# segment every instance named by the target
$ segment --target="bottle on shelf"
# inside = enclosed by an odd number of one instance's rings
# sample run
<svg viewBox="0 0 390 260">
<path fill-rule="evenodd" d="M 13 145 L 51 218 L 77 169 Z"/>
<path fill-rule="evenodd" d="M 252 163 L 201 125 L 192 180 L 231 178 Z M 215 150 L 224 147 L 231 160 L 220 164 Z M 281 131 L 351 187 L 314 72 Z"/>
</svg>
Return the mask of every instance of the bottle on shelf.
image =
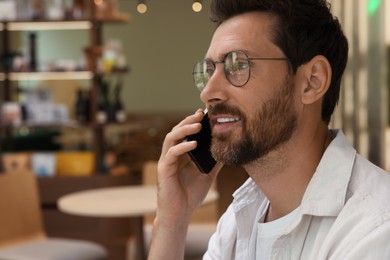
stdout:
<svg viewBox="0 0 390 260">
<path fill-rule="evenodd" d="M 64 1 L 63 6 L 63 8 L 65 19 L 70 20 L 79 20 L 85 18 L 86 14 L 86 5 L 85 7 L 86 1 L 82 0 L 62 0 Z"/>
<path fill-rule="evenodd" d="M 73 19 L 82 19 L 84 18 L 84 14 L 85 10 L 84 1 L 82 0 L 74 0 L 73 7 L 73 15 L 72 13 Z"/>
<path fill-rule="evenodd" d="M 115 122 L 116 122 L 115 108 L 114 105 L 115 100 L 115 96 L 113 92 L 110 83 L 110 88 L 108 94 L 108 121 L 112 123 Z"/>
<path fill-rule="evenodd" d="M 114 101 L 113 105 L 114 109 L 113 108 L 115 115 L 115 121 L 119 123 L 122 123 L 126 121 L 126 115 L 123 106 L 121 98 L 121 93 L 123 84 L 121 79 L 118 79 L 115 86 L 114 91 Z"/>
<path fill-rule="evenodd" d="M 101 78 L 99 78 L 98 83 L 97 104 L 97 108 L 96 117 L 95 119 L 98 124 L 102 124 L 107 123 L 108 119 L 108 86 L 106 81 Z"/>
<path fill-rule="evenodd" d="M 77 94 L 75 104 L 75 110 L 76 120 L 81 123 L 85 123 L 89 122 L 90 116 L 90 97 L 89 99 L 90 92 L 88 91 L 82 90 L 81 88 L 77 90 Z"/>
<path fill-rule="evenodd" d="M 45 1 L 43 0 L 33 0 L 32 3 L 32 11 L 33 9 L 32 18 L 34 20 L 41 20 L 45 19 L 45 10 L 46 6 L 45 5 Z"/>
<path fill-rule="evenodd" d="M 121 101 L 120 96 L 122 86 L 122 82 L 119 78 L 114 86 L 113 85 L 109 92 L 108 99 L 109 106 L 108 107 L 108 121 L 111 122 L 116 123 L 120 123 L 125 121 L 126 117 L 123 110 L 123 106 Z"/>
<path fill-rule="evenodd" d="M 28 113 L 26 103 L 26 98 L 24 89 L 20 86 L 19 86 L 15 89 L 17 90 L 19 102 L 21 110 L 21 116 L 22 122 L 26 122 L 28 118 Z"/>
<path fill-rule="evenodd" d="M 86 90 L 82 93 L 84 94 L 84 98 L 85 114 L 86 122 L 90 122 L 91 120 L 91 92 L 90 90 Z"/>
<path fill-rule="evenodd" d="M 29 47 L 28 45 L 29 51 L 28 50 L 29 58 L 29 67 L 30 71 L 36 71 L 37 69 L 37 64 L 36 41 L 36 33 L 29 33 Z"/>
<path fill-rule="evenodd" d="M 22 21 L 27 21 L 32 19 L 34 10 L 32 5 L 31 0 L 18 0 L 17 2 L 16 0 L 17 10 L 17 20 Z"/>
<path fill-rule="evenodd" d="M 64 15 L 63 0 L 46 0 L 46 6 L 45 11 L 46 9 L 46 16 L 48 20 L 60 20 L 64 19 Z"/>
</svg>

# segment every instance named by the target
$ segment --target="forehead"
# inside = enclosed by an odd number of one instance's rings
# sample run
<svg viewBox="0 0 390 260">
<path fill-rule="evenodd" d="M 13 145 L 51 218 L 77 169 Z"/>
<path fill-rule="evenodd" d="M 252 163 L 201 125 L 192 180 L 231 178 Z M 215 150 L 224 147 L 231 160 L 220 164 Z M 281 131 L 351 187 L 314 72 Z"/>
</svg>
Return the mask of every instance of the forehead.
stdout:
<svg viewBox="0 0 390 260">
<path fill-rule="evenodd" d="M 222 23 L 216 30 L 211 41 L 206 57 L 214 59 L 221 59 L 227 53 L 233 50 L 245 50 L 249 55 L 258 54 L 262 54 L 266 55 L 272 53 L 278 54 L 277 52 L 282 53 L 280 49 L 272 42 L 272 35 L 277 21 L 276 17 L 268 13 L 262 12 L 252 12 L 233 17 Z"/>
</svg>

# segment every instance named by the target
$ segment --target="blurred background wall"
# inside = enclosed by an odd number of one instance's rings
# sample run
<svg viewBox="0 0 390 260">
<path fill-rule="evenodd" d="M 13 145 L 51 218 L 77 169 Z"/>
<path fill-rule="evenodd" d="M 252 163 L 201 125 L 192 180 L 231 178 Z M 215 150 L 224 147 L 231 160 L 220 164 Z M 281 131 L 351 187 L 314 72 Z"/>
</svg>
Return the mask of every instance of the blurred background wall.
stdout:
<svg viewBox="0 0 390 260">
<path fill-rule="evenodd" d="M 137 0 L 118 0 L 121 12 L 125 12 L 131 15 L 130 21 L 125 24 L 105 24 L 103 31 L 105 40 L 116 39 L 121 40 L 131 71 L 124 78 L 125 86 L 123 96 L 123 101 L 127 111 L 131 113 L 157 112 L 175 112 L 180 111 L 191 112 L 202 106 L 199 100 L 199 94 L 192 81 L 192 69 L 195 62 L 203 57 L 206 52 L 215 27 L 209 18 L 209 7 L 210 0 L 204 0 L 202 12 L 195 13 L 191 7 L 193 0 L 147 0 L 148 9 L 145 14 L 139 14 L 136 10 Z M 37 34 L 39 59 L 50 59 L 54 57 L 67 57 L 75 59 L 81 58 L 80 50 L 87 45 L 89 34 L 85 31 L 76 32 L 56 31 L 42 31 Z"/>
<path fill-rule="evenodd" d="M 333 122 L 335 127 L 342 128 L 358 151 L 377 165 L 389 168 L 389 161 L 386 154 L 389 132 L 388 128 L 389 102 L 389 83 L 388 78 L 389 66 L 390 26 L 390 2 L 382 0 L 332 0 L 333 13 L 339 17 L 345 33 L 350 41 L 349 59 L 343 81 L 339 105 Z"/>
</svg>

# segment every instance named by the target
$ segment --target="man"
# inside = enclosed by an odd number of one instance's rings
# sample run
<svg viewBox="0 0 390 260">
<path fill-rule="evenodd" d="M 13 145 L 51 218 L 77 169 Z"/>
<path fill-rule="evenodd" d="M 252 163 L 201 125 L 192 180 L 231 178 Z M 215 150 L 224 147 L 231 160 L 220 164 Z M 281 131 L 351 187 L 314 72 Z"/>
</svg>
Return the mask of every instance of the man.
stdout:
<svg viewBox="0 0 390 260">
<path fill-rule="evenodd" d="M 158 167 L 158 210 L 154 225 L 150 259 L 183 259 L 186 233 L 191 214 L 204 198 L 222 165 L 242 165 L 250 176 L 247 182 L 234 193 L 234 200 L 220 220 L 216 232 L 212 237 L 203 259 L 390 259 L 390 175 L 359 156 L 349 143 L 341 131 L 327 128 L 339 96 L 340 81 L 347 62 L 348 44 L 337 19 L 331 15 L 329 6 L 325 0 L 212 0 L 212 17 L 218 25 L 205 58 L 195 66 L 194 77 L 197 87 L 201 90 L 200 97 L 208 109 L 212 131 L 212 155 L 218 162 L 210 174 L 201 174 L 186 153 L 195 148 L 197 142 L 183 142 L 186 137 L 199 131 L 202 114 L 200 110 L 180 122 L 166 137 Z"/>
</svg>

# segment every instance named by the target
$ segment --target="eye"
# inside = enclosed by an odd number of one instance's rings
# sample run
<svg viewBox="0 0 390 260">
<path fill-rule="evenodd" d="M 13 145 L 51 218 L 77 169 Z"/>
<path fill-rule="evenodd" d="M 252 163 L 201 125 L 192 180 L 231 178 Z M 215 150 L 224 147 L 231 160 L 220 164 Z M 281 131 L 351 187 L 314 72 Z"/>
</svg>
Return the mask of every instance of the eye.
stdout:
<svg viewBox="0 0 390 260">
<path fill-rule="evenodd" d="M 238 60 L 237 63 L 237 69 L 239 70 L 243 70 L 248 69 L 249 65 L 248 61 L 245 59 L 241 59 L 243 60 Z"/>
<path fill-rule="evenodd" d="M 214 72 L 214 68 L 208 68 L 205 70 L 205 74 L 207 74 L 210 78 L 212 76 Z"/>
<path fill-rule="evenodd" d="M 249 64 L 247 60 L 245 59 L 241 59 L 239 60 L 235 60 L 228 64 L 227 69 L 230 73 L 239 72 L 237 71 L 247 70 L 249 66 Z"/>
<path fill-rule="evenodd" d="M 204 74 L 206 74 L 210 77 L 212 76 L 215 70 L 215 67 L 212 61 L 208 60 L 206 60 L 205 63 L 204 70 Z"/>
<path fill-rule="evenodd" d="M 244 52 L 238 51 L 233 51 L 226 56 L 225 61 L 225 70 L 230 74 L 242 71 L 248 69 L 250 65 L 249 65 L 247 57 Z"/>
</svg>

